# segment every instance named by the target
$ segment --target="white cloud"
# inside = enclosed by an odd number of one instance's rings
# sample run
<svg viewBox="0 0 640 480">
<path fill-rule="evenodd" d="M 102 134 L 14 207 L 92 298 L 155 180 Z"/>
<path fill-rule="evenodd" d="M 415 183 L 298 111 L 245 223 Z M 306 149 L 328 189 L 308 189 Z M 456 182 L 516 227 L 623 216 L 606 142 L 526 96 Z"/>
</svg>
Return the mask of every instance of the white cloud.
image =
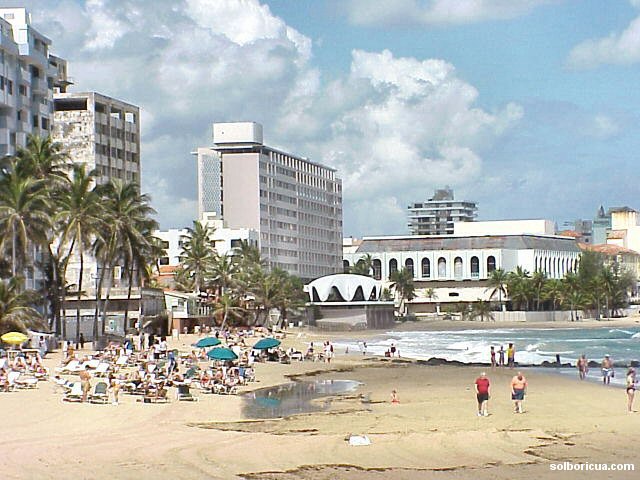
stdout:
<svg viewBox="0 0 640 480">
<path fill-rule="evenodd" d="M 35 24 L 53 39 L 53 50 L 70 61 L 70 69 L 77 82 L 76 90 L 95 90 L 142 106 L 142 189 L 150 193 L 163 227 L 189 225 L 195 213 L 195 162 L 190 153 L 196 146 L 209 145 L 212 121 L 255 120 L 264 124 L 267 143 L 336 167 L 344 182 L 345 232 L 401 233 L 406 230 L 404 204 L 429 196 L 433 188 L 445 184 L 460 187 L 476 184 L 482 173 L 482 152 L 522 117 L 523 109 L 513 103 L 491 113 L 476 106 L 478 90 L 458 77 L 453 65 L 439 59 L 395 58 L 390 51 L 375 52 L 353 51 L 350 71 L 327 82 L 312 62 L 312 41 L 279 18 L 257 0 L 85 0 L 31 0 Z M 379 215 L 368 215 L 374 205 L 380 207 Z"/>
<path fill-rule="evenodd" d="M 605 64 L 622 65 L 628 65 L 640 62 L 640 17 L 636 17 L 623 32 L 612 32 L 607 37 L 585 40 L 574 47 L 569 54 L 567 61 L 567 65 L 572 68 L 579 69 L 589 69 L 598 67 Z M 640 8 L 640 0 L 630 0 L 633 6 Z"/>
<path fill-rule="evenodd" d="M 346 7 L 350 21 L 360 25 L 457 25 L 475 23 L 485 21 L 509 19 L 526 14 L 540 5 L 551 3 L 558 0 L 440 0 L 388 0 L 380 2 L 372 2 L 368 0 L 349 0 Z"/>
</svg>

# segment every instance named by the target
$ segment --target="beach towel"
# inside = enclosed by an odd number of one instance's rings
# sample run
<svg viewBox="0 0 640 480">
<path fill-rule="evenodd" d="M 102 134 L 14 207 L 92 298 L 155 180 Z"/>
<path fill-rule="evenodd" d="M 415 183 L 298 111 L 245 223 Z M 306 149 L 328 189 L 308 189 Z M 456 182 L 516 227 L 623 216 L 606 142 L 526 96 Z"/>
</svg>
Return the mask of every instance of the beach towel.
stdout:
<svg viewBox="0 0 640 480">
<path fill-rule="evenodd" d="M 349 445 L 354 446 L 359 446 L 370 445 L 371 443 L 370 439 L 365 435 L 351 435 L 349 438 Z"/>
</svg>

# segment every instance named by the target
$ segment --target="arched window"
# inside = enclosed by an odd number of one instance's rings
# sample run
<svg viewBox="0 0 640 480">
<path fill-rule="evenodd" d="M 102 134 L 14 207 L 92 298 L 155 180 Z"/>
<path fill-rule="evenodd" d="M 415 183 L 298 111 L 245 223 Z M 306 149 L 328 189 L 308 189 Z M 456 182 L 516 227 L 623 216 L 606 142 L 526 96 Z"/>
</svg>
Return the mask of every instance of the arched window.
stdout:
<svg viewBox="0 0 640 480">
<path fill-rule="evenodd" d="M 350 269 L 350 264 L 348 260 L 343 260 L 343 273 L 349 273 Z"/>
<path fill-rule="evenodd" d="M 382 273 L 381 271 L 382 267 L 380 259 L 373 259 L 372 264 L 373 271 L 373 275 L 374 279 L 379 280 L 381 280 Z"/>
<path fill-rule="evenodd" d="M 396 259 L 391 259 L 389 262 L 389 275 L 390 275 L 398 270 L 398 264 Z"/>
<path fill-rule="evenodd" d="M 414 276 L 414 264 L 413 259 L 409 258 L 405 260 L 405 268 L 410 272 L 412 277 Z"/>
<path fill-rule="evenodd" d="M 429 278 L 430 276 L 430 260 L 427 258 L 423 258 L 421 262 L 422 277 L 425 278 Z"/>
<path fill-rule="evenodd" d="M 457 279 L 461 279 L 463 275 L 463 261 L 461 257 L 456 257 L 454 260 L 454 277 Z"/>
<path fill-rule="evenodd" d="M 472 279 L 478 279 L 479 277 L 479 258 L 475 256 L 471 257 L 471 275 Z"/>
<path fill-rule="evenodd" d="M 487 259 L 487 272 L 488 274 L 496 270 L 496 261 L 494 256 L 488 256 Z"/>
<path fill-rule="evenodd" d="M 446 259 L 442 257 L 441 256 L 438 260 L 438 277 L 441 278 L 445 278 L 446 276 Z"/>
</svg>

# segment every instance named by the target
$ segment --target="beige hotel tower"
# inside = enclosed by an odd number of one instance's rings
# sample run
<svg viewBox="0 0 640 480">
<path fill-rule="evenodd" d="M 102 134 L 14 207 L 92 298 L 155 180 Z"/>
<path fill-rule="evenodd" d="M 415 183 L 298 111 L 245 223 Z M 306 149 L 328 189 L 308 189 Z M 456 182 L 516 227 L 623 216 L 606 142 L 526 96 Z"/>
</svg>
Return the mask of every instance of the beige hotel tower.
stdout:
<svg viewBox="0 0 640 480">
<path fill-rule="evenodd" d="M 225 227 L 254 229 L 259 232 L 261 254 L 267 261 L 270 268 L 279 268 L 307 280 L 342 271 L 342 185 L 334 169 L 295 155 L 263 145 L 262 125 L 252 122 L 214 123 L 213 128 L 213 148 L 197 148 L 198 168 L 198 193 L 199 217 L 215 215 L 223 219 Z"/>
</svg>

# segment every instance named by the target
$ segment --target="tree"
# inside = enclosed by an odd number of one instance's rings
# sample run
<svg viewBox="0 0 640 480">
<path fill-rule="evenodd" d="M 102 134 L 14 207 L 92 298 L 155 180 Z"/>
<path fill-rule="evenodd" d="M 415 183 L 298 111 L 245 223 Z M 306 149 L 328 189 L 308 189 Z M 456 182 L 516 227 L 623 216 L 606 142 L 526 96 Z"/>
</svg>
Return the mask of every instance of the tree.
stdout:
<svg viewBox="0 0 640 480">
<path fill-rule="evenodd" d="M 502 269 L 496 269 L 491 272 L 488 279 L 488 287 L 492 289 L 490 294 L 490 298 L 493 298 L 497 293 L 499 298 L 500 308 L 503 309 L 502 297 L 507 295 L 507 286 L 508 274 Z"/>
<path fill-rule="evenodd" d="M 213 240 L 214 229 L 198 221 L 194 221 L 192 228 L 187 229 L 188 233 L 182 239 L 181 263 L 193 278 L 195 292 L 199 293 L 205 282 L 205 278 L 213 266 L 216 255 Z"/>
<path fill-rule="evenodd" d="M 411 301 L 415 296 L 415 286 L 413 280 L 413 275 L 411 271 L 405 267 L 400 270 L 396 270 L 390 274 L 389 279 L 391 281 L 390 288 L 394 290 L 395 294 L 399 297 L 401 314 L 404 314 L 404 301 Z"/>
<path fill-rule="evenodd" d="M 84 260 L 85 252 L 89 251 L 96 233 L 103 224 L 101 213 L 101 200 L 93 187 L 95 180 L 95 172 L 87 172 L 83 166 L 75 165 L 73 169 L 73 177 L 68 181 L 67 189 L 62 189 L 58 199 L 58 211 L 55 218 L 56 222 L 62 229 L 58 252 L 64 248 L 68 248 L 66 255 L 58 254 L 58 258 L 63 258 L 60 274 L 62 278 L 66 278 L 66 274 L 69 261 L 74 252 L 79 259 L 79 269 L 77 285 L 76 328 L 75 339 L 79 342 L 80 326 L 80 309 L 84 272 Z"/>
<path fill-rule="evenodd" d="M 482 322 L 484 323 L 485 317 L 489 319 L 494 320 L 491 304 L 489 301 L 485 301 L 478 298 L 477 300 L 472 306 L 470 314 L 470 317 L 472 320 L 479 317 Z"/>
<path fill-rule="evenodd" d="M 509 293 L 510 300 L 514 303 L 516 309 L 521 309 L 524 307 L 527 311 L 529 308 L 529 302 L 532 297 L 532 293 L 529 273 L 518 265 L 515 270 L 507 275 L 507 289 Z"/>
<path fill-rule="evenodd" d="M 370 254 L 366 254 L 358 259 L 354 266 L 350 269 L 350 273 L 358 275 L 368 276 L 368 277 L 372 276 L 373 268 L 373 258 Z"/>
<path fill-rule="evenodd" d="M 554 313 L 553 315 L 555 316 L 555 311 L 558 305 L 562 298 L 563 288 L 562 281 L 558 279 L 549 279 L 545 282 L 542 293 L 542 298 L 551 302 L 552 309 Z"/>
<path fill-rule="evenodd" d="M 529 283 L 530 287 L 535 299 L 536 310 L 541 310 L 541 301 L 544 297 L 543 293 L 544 291 L 545 284 L 547 280 L 545 274 L 541 271 L 535 271 L 532 276 Z"/>
<path fill-rule="evenodd" d="M 46 243 L 47 236 L 51 223 L 49 213 L 51 205 L 45 194 L 45 181 L 32 178 L 24 178 L 19 174 L 17 164 L 14 160 L 0 180 L 0 231 L 2 235 L 0 242 L 0 247 L 4 247 L 7 237 L 11 242 L 11 260 L 12 276 L 15 277 L 25 266 L 28 257 L 27 250 L 30 241 L 41 245 Z"/>
<path fill-rule="evenodd" d="M 214 307 L 214 315 L 223 315 L 223 320 L 220 329 L 224 330 L 228 320 L 229 316 L 237 317 L 241 317 L 245 309 L 241 306 L 238 298 L 228 293 L 225 293 L 215 298 Z"/>
<path fill-rule="evenodd" d="M 8 280 L 0 280 L 0 334 L 12 331 L 26 332 L 27 328 L 44 328 L 44 322 L 40 315 L 31 305 L 35 300 L 35 292 L 31 291 L 23 291 L 20 287 L 19 282 L 15 277 Z"/>
</svg>

